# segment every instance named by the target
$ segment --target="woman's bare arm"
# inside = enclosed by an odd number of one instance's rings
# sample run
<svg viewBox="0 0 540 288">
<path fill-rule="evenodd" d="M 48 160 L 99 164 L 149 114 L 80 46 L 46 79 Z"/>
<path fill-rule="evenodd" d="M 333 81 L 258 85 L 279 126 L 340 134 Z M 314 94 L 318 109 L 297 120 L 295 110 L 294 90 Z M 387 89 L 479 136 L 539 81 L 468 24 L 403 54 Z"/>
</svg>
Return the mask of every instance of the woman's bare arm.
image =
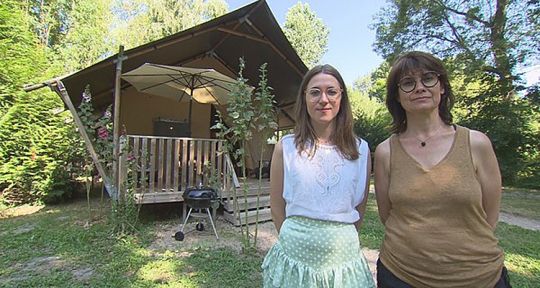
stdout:
<svg viewBox="0 0 540 288">
<path fill-rule="evenodd" d="M 390 176 L 390 149 L 389 138 L 377 146 L 375 153 L 374 169 L 375 179 L 375 191 L 378 208 L 378 211 L 381 222 L 384 224 L 389 216 L 391 205 L 388 195 L 389 184 Z"/>
<path fill-rule="evenodd" d="M 477 178 L 481 186 L 482 192 L 482 202 L 484 210 L 487 216 L 487 221 L 494 230 L 498 221 L 501 197 L 501 177 L 498 163 L 490 140 L 486 135 L 478 131 L 471 130 L 470 137 L 471 150 L 473 161 L 476 171 Z"/>
<path fill-rule="evenodd" d="M 271 164 L 270 175 L 270 199 L 271 213 L 273 221 L 278 233 L 279 233 L 282 224 L 285 219 L 285 201 L 283 197 L 284 172 L 283 155 L 283 150 L 281 140 L 276 145 L 273 152 Z"/>
</svg>

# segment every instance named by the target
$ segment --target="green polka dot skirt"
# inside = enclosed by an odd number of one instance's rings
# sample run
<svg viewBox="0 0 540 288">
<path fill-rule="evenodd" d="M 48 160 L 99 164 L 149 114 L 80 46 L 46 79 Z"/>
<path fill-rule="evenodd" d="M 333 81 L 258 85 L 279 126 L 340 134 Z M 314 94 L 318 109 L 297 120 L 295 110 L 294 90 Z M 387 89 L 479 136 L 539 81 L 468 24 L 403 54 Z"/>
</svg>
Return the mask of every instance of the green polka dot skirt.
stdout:
<svg viewBox="0 0 540 288">
<path fill-rule="evenodd" d="M 263 287 L 336 287 L 375 287 L 367 262 L 361 250 L 357 232 L 353 224 L 317 220 L 295 216 L 286 219 L 282 225 L 278 241 L 269 251 L 262 264 L 263 274 Z"/>
</svg>

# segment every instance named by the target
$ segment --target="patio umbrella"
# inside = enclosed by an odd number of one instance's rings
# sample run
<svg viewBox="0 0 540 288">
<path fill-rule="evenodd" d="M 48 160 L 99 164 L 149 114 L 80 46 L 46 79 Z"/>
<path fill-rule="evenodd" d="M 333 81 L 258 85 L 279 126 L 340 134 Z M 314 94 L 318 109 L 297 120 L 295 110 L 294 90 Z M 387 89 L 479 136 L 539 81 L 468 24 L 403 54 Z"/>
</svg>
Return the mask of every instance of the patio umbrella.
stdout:
<svg viewBox="0 0 540 288">
<path fill-rule="evenodd" d="M 123 74 L 122 78 L 130 83 L 139 91 L 150 94 L 170 98 L 180 102 L 185 102 L 189 101 L 189 107 L 188 122 L 191 126 L 191 121 L 192 101 L 194 100 L 200 103 L 222 105 L 227 103 L 228 94 L 231 90 L 235 80 L 212 69 L 205 69 L 175 66 L 171 66 L 148 63 L 145 63 L 139 67 Z"/>
</svg>

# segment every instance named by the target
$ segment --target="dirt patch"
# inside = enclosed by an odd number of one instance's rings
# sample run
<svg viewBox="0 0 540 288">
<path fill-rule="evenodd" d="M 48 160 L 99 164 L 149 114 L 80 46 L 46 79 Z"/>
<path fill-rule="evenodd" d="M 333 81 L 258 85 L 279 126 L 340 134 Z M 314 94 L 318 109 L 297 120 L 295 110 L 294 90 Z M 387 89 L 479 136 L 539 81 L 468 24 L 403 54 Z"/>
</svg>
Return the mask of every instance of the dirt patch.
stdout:
<svg viewBox="0 0 540 288">
<path fill-rule="evenodd" d="M 512 213 L 501 212 L 499 216 L 499 221 L 504 222 L 508 224 L 519 226 L 523 228 L 531 230 L 540 231 L 540 221 L 520 216 L 511 214 Z"/>
<path fill-rule="evenodd" d="M 240 235 L 240 229 L 227 222 L 219 216 L 215 222 L 217 232 L 219 239 L 217 239 L 210 224 L 203 221 L 204 231 L 198 231 L 195 229 L 196 221 L 190 221 L 186 226 L 184 230 L 184 241 L 176 241 L 173 235 L 181 229 L 181 223 L 171 223 L 157 224 L 155 228 L 155 239 L 149 248 L 157 253 L 168 251 L 177 251 L 182 253 L 179 255 L 189 256 L 189 252 L 186 251 L 198 248 L 229 248 L 240 253 L 241 248 Z"/>
<path fill-rule="evenodd" d="M 183 241 L 176 241 L 173 236 L 181 228 L 181 224 L 157 224 L 155 232 L 156 238 L 149 248 L 160 254 L 166 251 L 177 251 L 180 257 L 189 257 L 191 254 L 190 250 L 198 248 L 228 248 L 240 252 L 242 248 L 240 227 L 236 227 L 219 216 L 216 222 L 216 229 L 219 237 L 219 241 L 215 236 L 210 224 L 203 223 L 205 227 L 204 231 L 195 231 L 196 222 L 189 222 L 184 231 L 187 232 Z M 258 224 L 257 248 L 257 252 L 262 258 L 277 240 L 278 235 L 273 223 L 270 221 Z M 378 257 L 378 250 L 367 249 L 363 249 L 363 253 L 368 261 L 371 273 L 375 276 L 376 266 L 376 261 Z M 254 224 L 249 227 L 250 233 L 254 233 Z"/>
<path fill-rule="evenodd" d="M 50 273 L 51 270 L 61 270 L 70 271 L 74 278 L 82 282 L 85 282 L 93 276 L 94 270 L 89 267 L 76 268 L 65 260 L 58 256 L 44 256 L 34 258 L 24 263 L 18 263 L 13 266 L 13 270 L 18 271 L 11 276 L 11 277 L 3 279 L 5 285 L 7 283 L 15 284 L 19 282 L 30 278 L 34 275 L 44 275 Z"/>
<path fill-rule="evenodd" d="M 27 215 L 33 214 L 41 210 L 46 207 L 43 205 L 30 205 L 27 204 L 16 207 L 10 208 L 0 211 L 0 219 L 6 218 L 10 218 Z"/>
<path fill-rule="evenodd" d="M 73 277 L 79 281 L 84 282 L 88 281 L 93 275 L 94 274 L 94 270 L 91 268 L 80 268 L 82 269 L 77 269 L 72 271 L 72 275 L 75 276 Z"/>
<path fill-rule="evenodd" d="M 203 222 L 205 226 L 205 231 L 196 231 L 195 227 L 196 221 L 190 221 L 184 230 L 186 233 L 183 241 L 176 241 L 172 235 L 181 229 L 181 224 L 161 224 L 156 227 L 156 239 L 149 248 L 154 250 L 158 253 L 166 250 L 179 252 L 180 257 L 189 257 L 191 254 L 190 250 L 197 248 L 228 248 L 240 253 L 242 245 L 240 237 L 241 233 L 239 227 L 236 227 L 223 219 L 221 215 L 215 222 L 219 240 L 216 238 L 210 224 Z M 270 221 L 264 223 L 260 223 L 258 227 L 257 252 L 262 258 L 277 240 L 277 232 L 272 222 Z M 540 231 L 540 221 L 501 212 L 500 217 L 500 221 L 510 224 L 533 230 Z M 378 258 L 379 250 L 363 248 L 363 252 L 368 262 L 371 271 L 374 277 L 376 277 L 376 262 Z M 254 234 L 254 226 L 250 225 L 250 232 Z"/>
</svg>

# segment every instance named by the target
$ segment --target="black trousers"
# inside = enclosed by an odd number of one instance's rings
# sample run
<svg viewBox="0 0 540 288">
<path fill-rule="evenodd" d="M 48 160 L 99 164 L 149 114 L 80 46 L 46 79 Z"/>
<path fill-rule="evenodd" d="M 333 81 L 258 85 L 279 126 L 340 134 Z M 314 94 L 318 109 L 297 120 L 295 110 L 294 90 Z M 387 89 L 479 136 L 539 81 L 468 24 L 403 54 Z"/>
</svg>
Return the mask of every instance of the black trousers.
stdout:
<svg viewBox="0 0 540 288">
<path fill-rule="evenodd" d="M 414 287 L 403 281 L 397 277 L 382 264 L 379 258 L 377 264 L 377 284 L 378 288 L 412 288 Z M 511 288 L 507 269 L 503 265 L 503 271 L 502 269 L 501 277 L 494 287 L 495 288 Z"/>
</svg>

